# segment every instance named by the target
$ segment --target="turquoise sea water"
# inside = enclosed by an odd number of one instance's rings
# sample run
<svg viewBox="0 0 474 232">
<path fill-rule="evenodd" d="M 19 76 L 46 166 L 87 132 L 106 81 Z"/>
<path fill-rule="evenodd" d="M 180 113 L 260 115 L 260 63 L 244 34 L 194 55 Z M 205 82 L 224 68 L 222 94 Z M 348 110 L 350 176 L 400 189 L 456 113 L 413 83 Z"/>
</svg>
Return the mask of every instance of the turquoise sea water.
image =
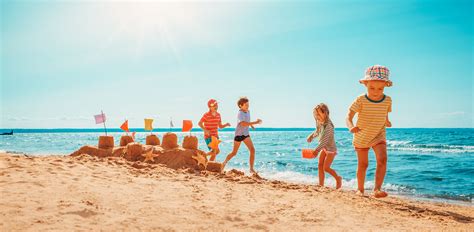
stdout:
<svg viewBox="0 0 474 232">
<path fill-rule="evenodd" d="M 389 129 L 387 134 L 388 144 L 388 169 L 384 187 L 388 191 L 395 194 L 419 198 L 426 198 L 444 201 L 452 200 L 473 205 L 474 191 L 474 129 Z M 307 144 L 305 139 L 312 129 L 308 128 L 294 128 L 276 129 L 265 128 L 250 132 L 257 151 L 256 158 L 256 168 L 263 177 L 299 183 L 317 184 L 317 160 L 301 159 L 301 148 L 315 147 L 317 143 Z M 55 154 L 68 154 L 87 144 L 96 145 L 98 136 L 104 133 L 99 129 L 16 129 L 14 136 L 0 136 L 0 150 L 4 151 L 36 155 Z M 339 153 L 336 157 L 332 167 L 344 178 L 343 189 L 356 189 L 356 183 L 355 175 L 357 164 L 356 156 L 351 144 L 352 135 L 345 129 L 336 129 L 336 140 Z M 223 161 L 227 153 L 231 151 L 234 135 L 232 130 L 225 130 L 220 132 L 221 144 L 221 153 L 216 160 Z M 243 143 L 238 155 L 229 162 L 228 168 L 236 168 L 244 171 L 248 171 L 248 151 Z M 369 154 L 370 160 L 366 185 L 367 190 L 373 188 L 373 180 L 375 169 L 375 158 L 371 150 Z M 201 150 L 206 148 L 201 131 L 193 131 L 194 135 L 198 136 Z M 109 134 L 114 136 L 117 144 L 122 133 L 117 130 L 109 130 Z M 137 139 L 144 143 L 145 137 L 150 133 L 138 130 Z M 327 185 L 334 186 L 334 180 L 327 174 Z M 153 133 L 160 135 L 170 130 L 162 129 Z M 177 132 L 180 141 L 186 133 Z M 0 132 L 5 132 L 10 130 L 0 130 Z"/>
</svg>

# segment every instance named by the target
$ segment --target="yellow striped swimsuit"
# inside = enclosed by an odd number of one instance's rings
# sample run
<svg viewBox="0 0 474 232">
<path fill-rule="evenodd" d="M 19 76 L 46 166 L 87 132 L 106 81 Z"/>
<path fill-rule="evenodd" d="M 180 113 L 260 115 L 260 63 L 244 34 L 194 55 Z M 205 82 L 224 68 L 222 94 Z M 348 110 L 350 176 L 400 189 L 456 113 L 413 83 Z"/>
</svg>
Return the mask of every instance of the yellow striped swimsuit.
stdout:
<svg viewBox="0 0 474 232">
<path fill-rule="evenodd" d="M 385 128 L 386 118 L 389 112 L 391 112 L 392 100 L 389 96 L 385 95 L 380 101 L 374 101 L 368 98 L 366 94 L 364 94 L 357 97 L 350 107 L 350 110 L 357 113 L 357 117 L 358 117 L 356 125 L 361 130 L 357 133 L 354 133 L 353 141 L 353 145 L 357 148 L 369 148 L 381 142 L 386 142 L 386 135 Z"/>
</svg>

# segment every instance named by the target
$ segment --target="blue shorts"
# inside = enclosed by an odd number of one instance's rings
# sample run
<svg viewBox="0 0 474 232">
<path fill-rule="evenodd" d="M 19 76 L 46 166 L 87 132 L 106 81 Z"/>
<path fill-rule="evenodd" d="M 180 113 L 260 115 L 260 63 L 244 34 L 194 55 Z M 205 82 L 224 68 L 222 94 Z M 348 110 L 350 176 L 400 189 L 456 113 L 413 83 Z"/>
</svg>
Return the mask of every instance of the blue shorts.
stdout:
<svg viewBox="0 0 474 232">
<path fill-rule="evenodd" d="M 208 137 L 210 138 L 205 138 L 206 145 L 207 145 L 209 150 L 212 150 L 211 146 L 210 148 L 209 145 L 211 142 L 212 141 L 212 137 Z M 215 137 L 218 139 L 219 139 L 219 137 Z"/>
</svg>

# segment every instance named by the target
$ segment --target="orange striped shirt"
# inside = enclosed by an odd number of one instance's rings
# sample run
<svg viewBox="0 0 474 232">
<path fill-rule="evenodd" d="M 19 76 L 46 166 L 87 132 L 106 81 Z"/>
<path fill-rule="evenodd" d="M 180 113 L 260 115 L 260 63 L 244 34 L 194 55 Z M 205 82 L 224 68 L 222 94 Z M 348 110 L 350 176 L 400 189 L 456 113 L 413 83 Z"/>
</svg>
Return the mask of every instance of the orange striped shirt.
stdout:
<svg viewBox="0 0 474 232">
<path fill-rule="evenodd" d="M 354 133 L 353 141 L 353 145 L 358 148 L 368 148 L 373 146 L 382 141 L 386 141 L 386 133 L 385 129 L 386 119 L 389 112 L 391 112 L 392 103 L 392 99 L 388 96 L 385 95 L 383 99 L 379 101 L 374 101 L 370 99 L 365 94 L 357 97 L 350 107 L 350 110 L 357 113 L 357 121 L 356 126 L 360 128 L 360 131 L 358 133 Z"/>
<path fill-rule="evenodd" d="M 200 121 L 204 123 L 204 128 L 210 132 L 210 134 L 209 136 L 205 135 L 205 138 L 209 138 L 212 136 L 218 137 L 218 129 L 221 122 L 221 117 L 219 113 L 217 112 L 216 111 L 214 116 L 210 111 L 207 111 L 202 117 Z"/>
</svg>

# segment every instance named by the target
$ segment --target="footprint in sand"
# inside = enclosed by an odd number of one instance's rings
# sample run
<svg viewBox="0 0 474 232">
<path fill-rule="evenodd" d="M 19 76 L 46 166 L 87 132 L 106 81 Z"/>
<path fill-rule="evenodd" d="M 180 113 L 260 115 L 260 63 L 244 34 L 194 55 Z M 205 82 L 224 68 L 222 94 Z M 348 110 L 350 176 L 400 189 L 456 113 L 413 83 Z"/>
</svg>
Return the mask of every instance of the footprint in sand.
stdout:
<svg viewBox="0 0 474 232">
<path fill-rule="evenodd" d="M 80 216 L 84 218 L 88 218 L 94 216 L 98 214 L 97 212 L 96 212 L 88 209 L 84 209 L 80 211 L 72 211 L 64 213 L 61 214 L 65 215 L 69 214 L 76 215 Z"/>
</svg>

